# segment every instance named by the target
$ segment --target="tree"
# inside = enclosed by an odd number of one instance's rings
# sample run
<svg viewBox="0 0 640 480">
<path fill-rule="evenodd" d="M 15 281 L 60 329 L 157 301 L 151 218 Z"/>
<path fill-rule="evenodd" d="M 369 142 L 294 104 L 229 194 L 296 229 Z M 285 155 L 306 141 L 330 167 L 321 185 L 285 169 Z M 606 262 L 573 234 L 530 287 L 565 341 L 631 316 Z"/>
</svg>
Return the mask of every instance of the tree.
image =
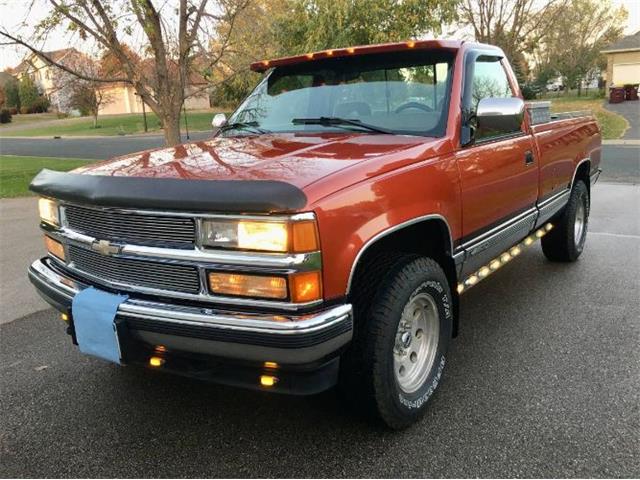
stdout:
<svg viewBox="0 0 640 480">
<path fill-rule="evenodd" d="M 471 26 L 473 30 L 476 41 L 495 45 L 500 47 L 511 61 L 519 80 L 523 81 L 527 78 L 528 65 L 525 57 L 525 53 L 531 53 L 538 44 L 549 34 L 558 30 L 557 23 L 561 16 L 563 8 L 570 0 L 549 0 L 545 1 L 533 0 L 463 0 L 460 7 L 460 16 L 461 24 Z"/>
<path fill-rule="evenodd" d="M 580 92 L 582 81 L 592 79 L 595 71 L 602 68 L 600 51 L 607 45 L 616 40 L 622 35 L 627 13 L 623 7 L 614 8 L 610 0 L 571 0 L 570 4 L 562 10 L 556 30 L 547 36 L 546 40 L 539 48 L 543 50 L 540 68 L 555 71 L 563 80 L 563 84 L 569 89 L 577 88 Z"/>
<path fill-rule="evenodd" d="M 67 110 L 74 108 L 79 110 L 84 115 L 91 114 L 94 120 L 93 125 L 97 129 L 99 111 L 104 106 L 113 101 L 113 97 L 108 92 L 107 85 L 99 81 L 81 79 L 74 75 L 63 71 L 54 78 L 55 95 L 58 99 L 58 107 Z M 99 63 L 85 55 L 78 55 L 66 62 L 66 65 L 81 73 L 88 78 L 100 77 L 104 65 L 108 68 L 112 67 L 109 63 L 104 64 L 104 57 Z"/>
<path fill-rule="evenodd" d="M 40 94 L 35 84 L 29 75 L 24 74 L 21 78 L 19 84 L 19 97 L 21 108 L 30 111 L 32 111 L 36 105 L 40 96 Z"/>
<path fill-rule="evenodd" d="M 48 0 L 49 14 L 36 26 L 34 34 L 24 38 L 5 29 L 0 30 L 0 34 L 12 42 L 23 46 L 44 60 L 77 77 L 89 81 L 106 83 L 121 82 L 131 85 L 139 96 L 157 115 L 163 124 L 166 145 L 174 145 L 180 142 L 180 112 L 185 99 L 186 83 L 195 68 L 204 70 L 216 67 L 225 50 L 227 42 L 221 38 L 219 50 L 211 52 L 209 39 L 213 37 L 219 24 L 223 22 L 233 25 L 235 19 L 246 7 L 250 0 L 177 0 L 171 1 L 131 0 Z M 92 41 L 99 47 L 112 54 L 122 69 L 112 75 L 100 74 L 96 76 L 88 75 L 54 61 L 38 46 L 54 31 L 67 31 L 71 38 L 84 43 Z M 151 72 L 139 68 L 129 55 L 125 46 L 127 41 L 136 42 L 139 51 L 147 56 L 153 68 Z"/>
<path fill-rule="evenodd" d="M 430 32 L 441 33 L 442 25 L 455 19 L 457 0 L 298 0 L 289 2 L 286 11 L 275 19 L 274 36 L 282 54 L 297 54 L 331 48 L 406 40 Z"/>
<path fill-rule="evenodd" d="M 4 87 L 0 87 L 0 108 L 2 108 L 5 106 L 6 100 L 5 88 Z"/>
</svg>

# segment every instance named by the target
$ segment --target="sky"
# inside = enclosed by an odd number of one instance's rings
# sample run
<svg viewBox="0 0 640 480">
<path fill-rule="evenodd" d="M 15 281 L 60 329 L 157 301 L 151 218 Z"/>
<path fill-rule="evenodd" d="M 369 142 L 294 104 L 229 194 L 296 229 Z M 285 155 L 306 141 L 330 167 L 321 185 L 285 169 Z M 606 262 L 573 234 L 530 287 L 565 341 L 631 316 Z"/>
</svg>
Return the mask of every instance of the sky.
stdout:
<svg viewBox="0 0 640 480">
<path fill-rule="evenodd" d="M 16 26 L 25 21 L 31 24 L 35 23 L 45 15 L 47 2 L 43 0 L 0 0 L 0 27 L 4 27 L 10 32 L 16 32 Z M 640 0 L 611 0 L 615 6 L 622 5 L 627 9 L 629 15 L 625 29 L 625 34 L 631 34 L 640 30 Z M 17 65 L 25 55 L 26 49 L 14 46 L 0 45 L 0 71 Z M 49 37 L 46 46 L 46 50 L 55 50 L 68 47 L 70 42 L 63 34 L 57 34 Z M 91 44 L 84 48 L 74 45 L 82 50 L 91 51 Z M 34 5 L 30 15 L 28 15 L 28 7 L 33 1 Z M 4 41 L 0 37 L 0 42 Z"/>
</svg>

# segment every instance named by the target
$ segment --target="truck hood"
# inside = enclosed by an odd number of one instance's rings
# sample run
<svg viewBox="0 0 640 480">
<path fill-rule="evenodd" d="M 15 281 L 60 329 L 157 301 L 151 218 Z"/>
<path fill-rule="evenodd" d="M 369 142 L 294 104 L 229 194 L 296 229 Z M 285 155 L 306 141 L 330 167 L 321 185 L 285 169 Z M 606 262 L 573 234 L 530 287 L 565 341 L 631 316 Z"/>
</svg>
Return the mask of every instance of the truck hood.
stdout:
<svg viewBox="0 0 640 480">
<path fill-rule="evenodd" d="M 316 181 L 361 162 L 372 162 L 399 156 L 407 159 L 406 150 L 422 146 L 422 152 L 429 140 L 423 137 L 359 134 L 350 135 L 338 134 L 309 134 L 292 133 L 288 134 L 218 138 L 123 156 L 77 169 L 74 173 L 94 175 L 199 180 L 275 180 L 289 183 L 301 189 Z"/>
</svg>

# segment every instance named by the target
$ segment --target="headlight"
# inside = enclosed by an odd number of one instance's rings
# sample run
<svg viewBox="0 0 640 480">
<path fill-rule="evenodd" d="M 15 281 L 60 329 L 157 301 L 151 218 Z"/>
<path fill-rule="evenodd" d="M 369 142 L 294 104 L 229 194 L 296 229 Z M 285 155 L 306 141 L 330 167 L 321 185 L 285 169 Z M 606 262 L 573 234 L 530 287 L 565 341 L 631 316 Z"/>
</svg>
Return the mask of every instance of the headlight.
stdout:
<svg viewBox="0 0 640 480">
<path fill-rule="evenodd" d="M 39 215 L 42 221 L 49 224 L 56 226 L 60 226 L 59 217 L 59 211 L 58 204 L 56 201 L 44 198 L 40 198 L 38 204 L 39 211 Z"/>
<path fill-rule="evenodd" d="M 286 252 L 297 253 L 314 251 L 319 249 L 319 244 L 316 224 L 314 220 L 291 221 L 287 220 L 277 220 L 207 219 L 202 221 L 201 228 L 201 244 L 206 247 L 275 252 Z"/>
</svg>

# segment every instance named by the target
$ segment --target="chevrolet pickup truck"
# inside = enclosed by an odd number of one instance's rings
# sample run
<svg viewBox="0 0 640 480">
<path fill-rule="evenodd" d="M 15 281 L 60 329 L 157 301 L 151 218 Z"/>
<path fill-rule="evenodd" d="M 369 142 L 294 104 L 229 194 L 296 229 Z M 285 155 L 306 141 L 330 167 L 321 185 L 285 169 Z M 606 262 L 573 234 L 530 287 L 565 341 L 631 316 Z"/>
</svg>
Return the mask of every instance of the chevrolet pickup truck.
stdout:
<svg viewBox="0 0 640 480">
<path fill-rule="evenodd" d="M 598 124 L 588 112 L 551 115 L 548 103 L 525 104 L 509 64 L 499 47 L 442 39 L 336 49 L 253 63 L 251 68 L 265 77 L 229 119 L 216 115 L 217 132 L 208 140 L 148 151 L 85 166 L 69 173 L 41 171 L 30 186 L 37 193 L 47 255 L 31 264 L 28 275 L 40 294 L 60 312 L 71 338 L 84 352 L 79 328 L 91 323 L 91 300 L 80 309 L 74 301 L 86 291 L 97 291 L 118 299 L 109 318 L 118 350 L 116 361 L 266 391 L 311 395 L 335 386 L 347 401 L 393 428 L 408 427 L 420 417 L 443 376 L 449 343 L 459 330 L 459 296 L 507 264 L 538 239 L 549 261 L 574 262 L 584 249 L 590 208 L 590 188 L 599 173 L 601 138 Z"/>
</svg>

